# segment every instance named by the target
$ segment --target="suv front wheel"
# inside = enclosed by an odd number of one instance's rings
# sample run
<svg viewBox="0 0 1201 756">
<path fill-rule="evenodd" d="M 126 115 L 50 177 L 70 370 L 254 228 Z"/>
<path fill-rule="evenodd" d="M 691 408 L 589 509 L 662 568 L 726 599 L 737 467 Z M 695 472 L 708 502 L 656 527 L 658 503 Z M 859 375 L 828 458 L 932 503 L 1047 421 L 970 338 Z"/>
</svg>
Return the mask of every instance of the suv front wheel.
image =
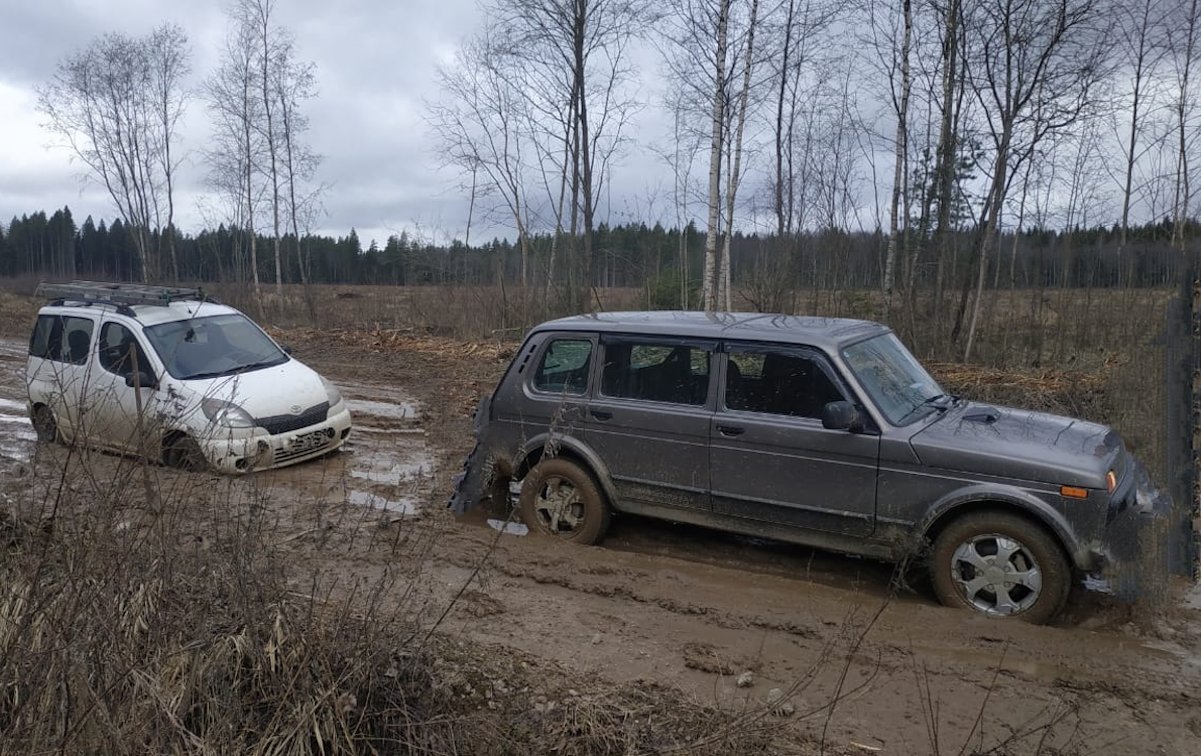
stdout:
<svg viewBox="0 0 1201 756">
<path fill-rule="evenodd" d="M 1066 602 L 1071 582 L 1070 566 L 1061 548 L 1046 531 L 1026 518 L 1003 512 L 986 511 L 968 514 L 950 523 L 935 539 L 930 557 L 930 566 L 934 588 L 939 600 L 946 606 L 965 606 L 987 615 L 998 617 L 1016 617 L 1035 624 L 1043 624 L 1051 620 Z"/>
<path fill-rule="evenodd" d="M 540 533 L 557 536 L 579 544 L 593 544 L 601 539 L 608 527 L 610 519 L 609 507 L 591 474 L 579 465 L 567 459 L 554 458 L 543 460 L 531 469 L 523 481 L 520 497 L 520 507 L 522 518 L 529 528 Z"/>
</svg>

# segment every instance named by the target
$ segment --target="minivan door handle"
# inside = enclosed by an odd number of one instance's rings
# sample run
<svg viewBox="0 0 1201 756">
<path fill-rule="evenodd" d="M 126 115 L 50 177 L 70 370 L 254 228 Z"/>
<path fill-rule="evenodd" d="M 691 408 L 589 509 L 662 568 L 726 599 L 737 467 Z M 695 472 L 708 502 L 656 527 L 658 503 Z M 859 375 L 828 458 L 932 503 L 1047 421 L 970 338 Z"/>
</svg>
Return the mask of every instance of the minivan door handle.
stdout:
<svg viewBox="0 0 1201 756">
<path fill-rule="evenodd" d="M 742 434 L 746 430 L 742 427 L 725 425 L 718 425 L 717 428 L 720 433 L 725 436 L 737 436 Z"/>
<path fill-rule="evenodd" d="M 607 410 L 591 409 L 590 414 L 595 418 L 602 421 L 611 419 L 613 415 L 612 412 Z"/>
</svg>

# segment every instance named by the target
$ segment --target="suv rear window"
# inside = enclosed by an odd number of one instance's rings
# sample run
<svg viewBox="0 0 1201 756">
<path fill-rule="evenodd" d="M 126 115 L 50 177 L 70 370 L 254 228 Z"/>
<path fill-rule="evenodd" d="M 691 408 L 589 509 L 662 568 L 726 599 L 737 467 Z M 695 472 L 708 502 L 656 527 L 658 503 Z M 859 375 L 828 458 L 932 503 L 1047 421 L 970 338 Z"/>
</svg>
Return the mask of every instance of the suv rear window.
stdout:
<svg viewBox="0 0 1201 756">
<path fill-rule="evenodd" d="M 29 352 L 30 356 L 61 362 L 82 365 L 86 363 L 90 348 L 94 325 L 91 319 L 77 317 L 54 315 L 40 315 L 37 320 L 30 342 Z"/>
<path fill-rule="evenodd" d="M 605 359 L 602 377 L 602 393 L 606 396 L 693 405 L 704 405 L 708 394 L 709 380 L 709 350 L 693 345 L 631 340 L 605 341 Z"/>
<path fill-rule="evenodd" d="M 575 395 L 583 395 L 587 389 L 589 368 L 591 363 L 592 345 L 591 340 L 577 339 L 554 339 L 546 348 L 535 374 L 533 382 L 536 389 L 542 391 Z"/>
</svg>

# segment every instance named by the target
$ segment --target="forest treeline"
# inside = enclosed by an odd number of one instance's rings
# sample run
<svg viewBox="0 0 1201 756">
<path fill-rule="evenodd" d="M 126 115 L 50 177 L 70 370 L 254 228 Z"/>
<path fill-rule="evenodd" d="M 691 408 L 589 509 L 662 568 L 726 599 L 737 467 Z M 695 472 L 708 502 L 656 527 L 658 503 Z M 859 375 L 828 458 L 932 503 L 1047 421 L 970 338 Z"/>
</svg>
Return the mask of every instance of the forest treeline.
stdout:
<svg viewBox="0 0 1201 756">
<path fill-rule="evenodd" d="M 293 282 L 412 285 L 449 284 L 522 286 L 522 250 L 505 238 L 477 245 L 429 243 L 402 233 L 389 237 L 382 246 L 371 239 L 365 246 L 353 228 L 346 236 L 311 234 L 283 237 L 285 281 Z M 1124 251 L 1119 253 L 1120 228 L 1100 227 L 1065 232 L 1035 228 L 1003 236 L 988 279 L 991 288 L 1165 286 L 1177 281 L 1186 261 L 1172 245 L 1174 227 L 1170 219 L 1131 228 Z M 783 309 L 783 296 L 796 289 L 879 289 L 883 282 L 887 237 L 885 233 L 828 231 L 789 235 L 735 234 L 731 245 L 734 286 L 763 309 Z M 41 210 L 0 225 L 0 275 L 11 277 L 72 278 L 84 277 L 108 280 L 141 280 L 143 273 L 135 240 L 120 219 L 96 221 L 90 216 L 78 225 L 67 207 L 48 214 Z M 681 301 L 699 290 L 706 235 L 692 223 L 681 229 L 642 224 L 597 225 L 596 253 L 590 279 L 600 286 L 650 287 L 655 303 L 665 307 L 696 306 L 696 301 Z M 249 278 L 246 231 L 222 225 L 196 234 L 176 233 L 174 239 L 181 281 L 241 282 Z M 531 236 L 525 278 L 541 289 L 559 285 L 546 267 L 556 238 L 549 233 Z M 918 272 L 924 289 L 958 280 L 956 272 L 972 264 L 970 236 L 964 233 L 957 251 L 940 271 L 935 263 Z M 679 249 L 689 249 L 692 277 L 681 287 Z M 274 261 L 260 258 L 260 274 L 266 277 Z"/>
</svg>

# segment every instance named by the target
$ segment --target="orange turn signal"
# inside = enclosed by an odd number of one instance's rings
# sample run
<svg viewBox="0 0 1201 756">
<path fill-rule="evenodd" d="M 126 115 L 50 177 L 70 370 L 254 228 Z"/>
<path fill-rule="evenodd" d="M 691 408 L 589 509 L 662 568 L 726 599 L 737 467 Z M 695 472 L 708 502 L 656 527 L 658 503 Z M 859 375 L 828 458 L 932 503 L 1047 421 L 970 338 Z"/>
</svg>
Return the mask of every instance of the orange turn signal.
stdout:
<svg viewBox="0 0 1201 756">
<path fill-rule="evenodd" d="M 1106 479 L 1108 492 L 1112 494 L 1116 490 L 1117 480 L 1114 470 L 1110 470 L 1107 474 Z"/>
<path fill-rule="evenodd" d="M 1088 496 L 1088 489 L 1084 488 L 1069 486 L 1060 486 L 1060 495 L 1067 498 L 1082 499 L 1086 499 Z"/>
</svg>

